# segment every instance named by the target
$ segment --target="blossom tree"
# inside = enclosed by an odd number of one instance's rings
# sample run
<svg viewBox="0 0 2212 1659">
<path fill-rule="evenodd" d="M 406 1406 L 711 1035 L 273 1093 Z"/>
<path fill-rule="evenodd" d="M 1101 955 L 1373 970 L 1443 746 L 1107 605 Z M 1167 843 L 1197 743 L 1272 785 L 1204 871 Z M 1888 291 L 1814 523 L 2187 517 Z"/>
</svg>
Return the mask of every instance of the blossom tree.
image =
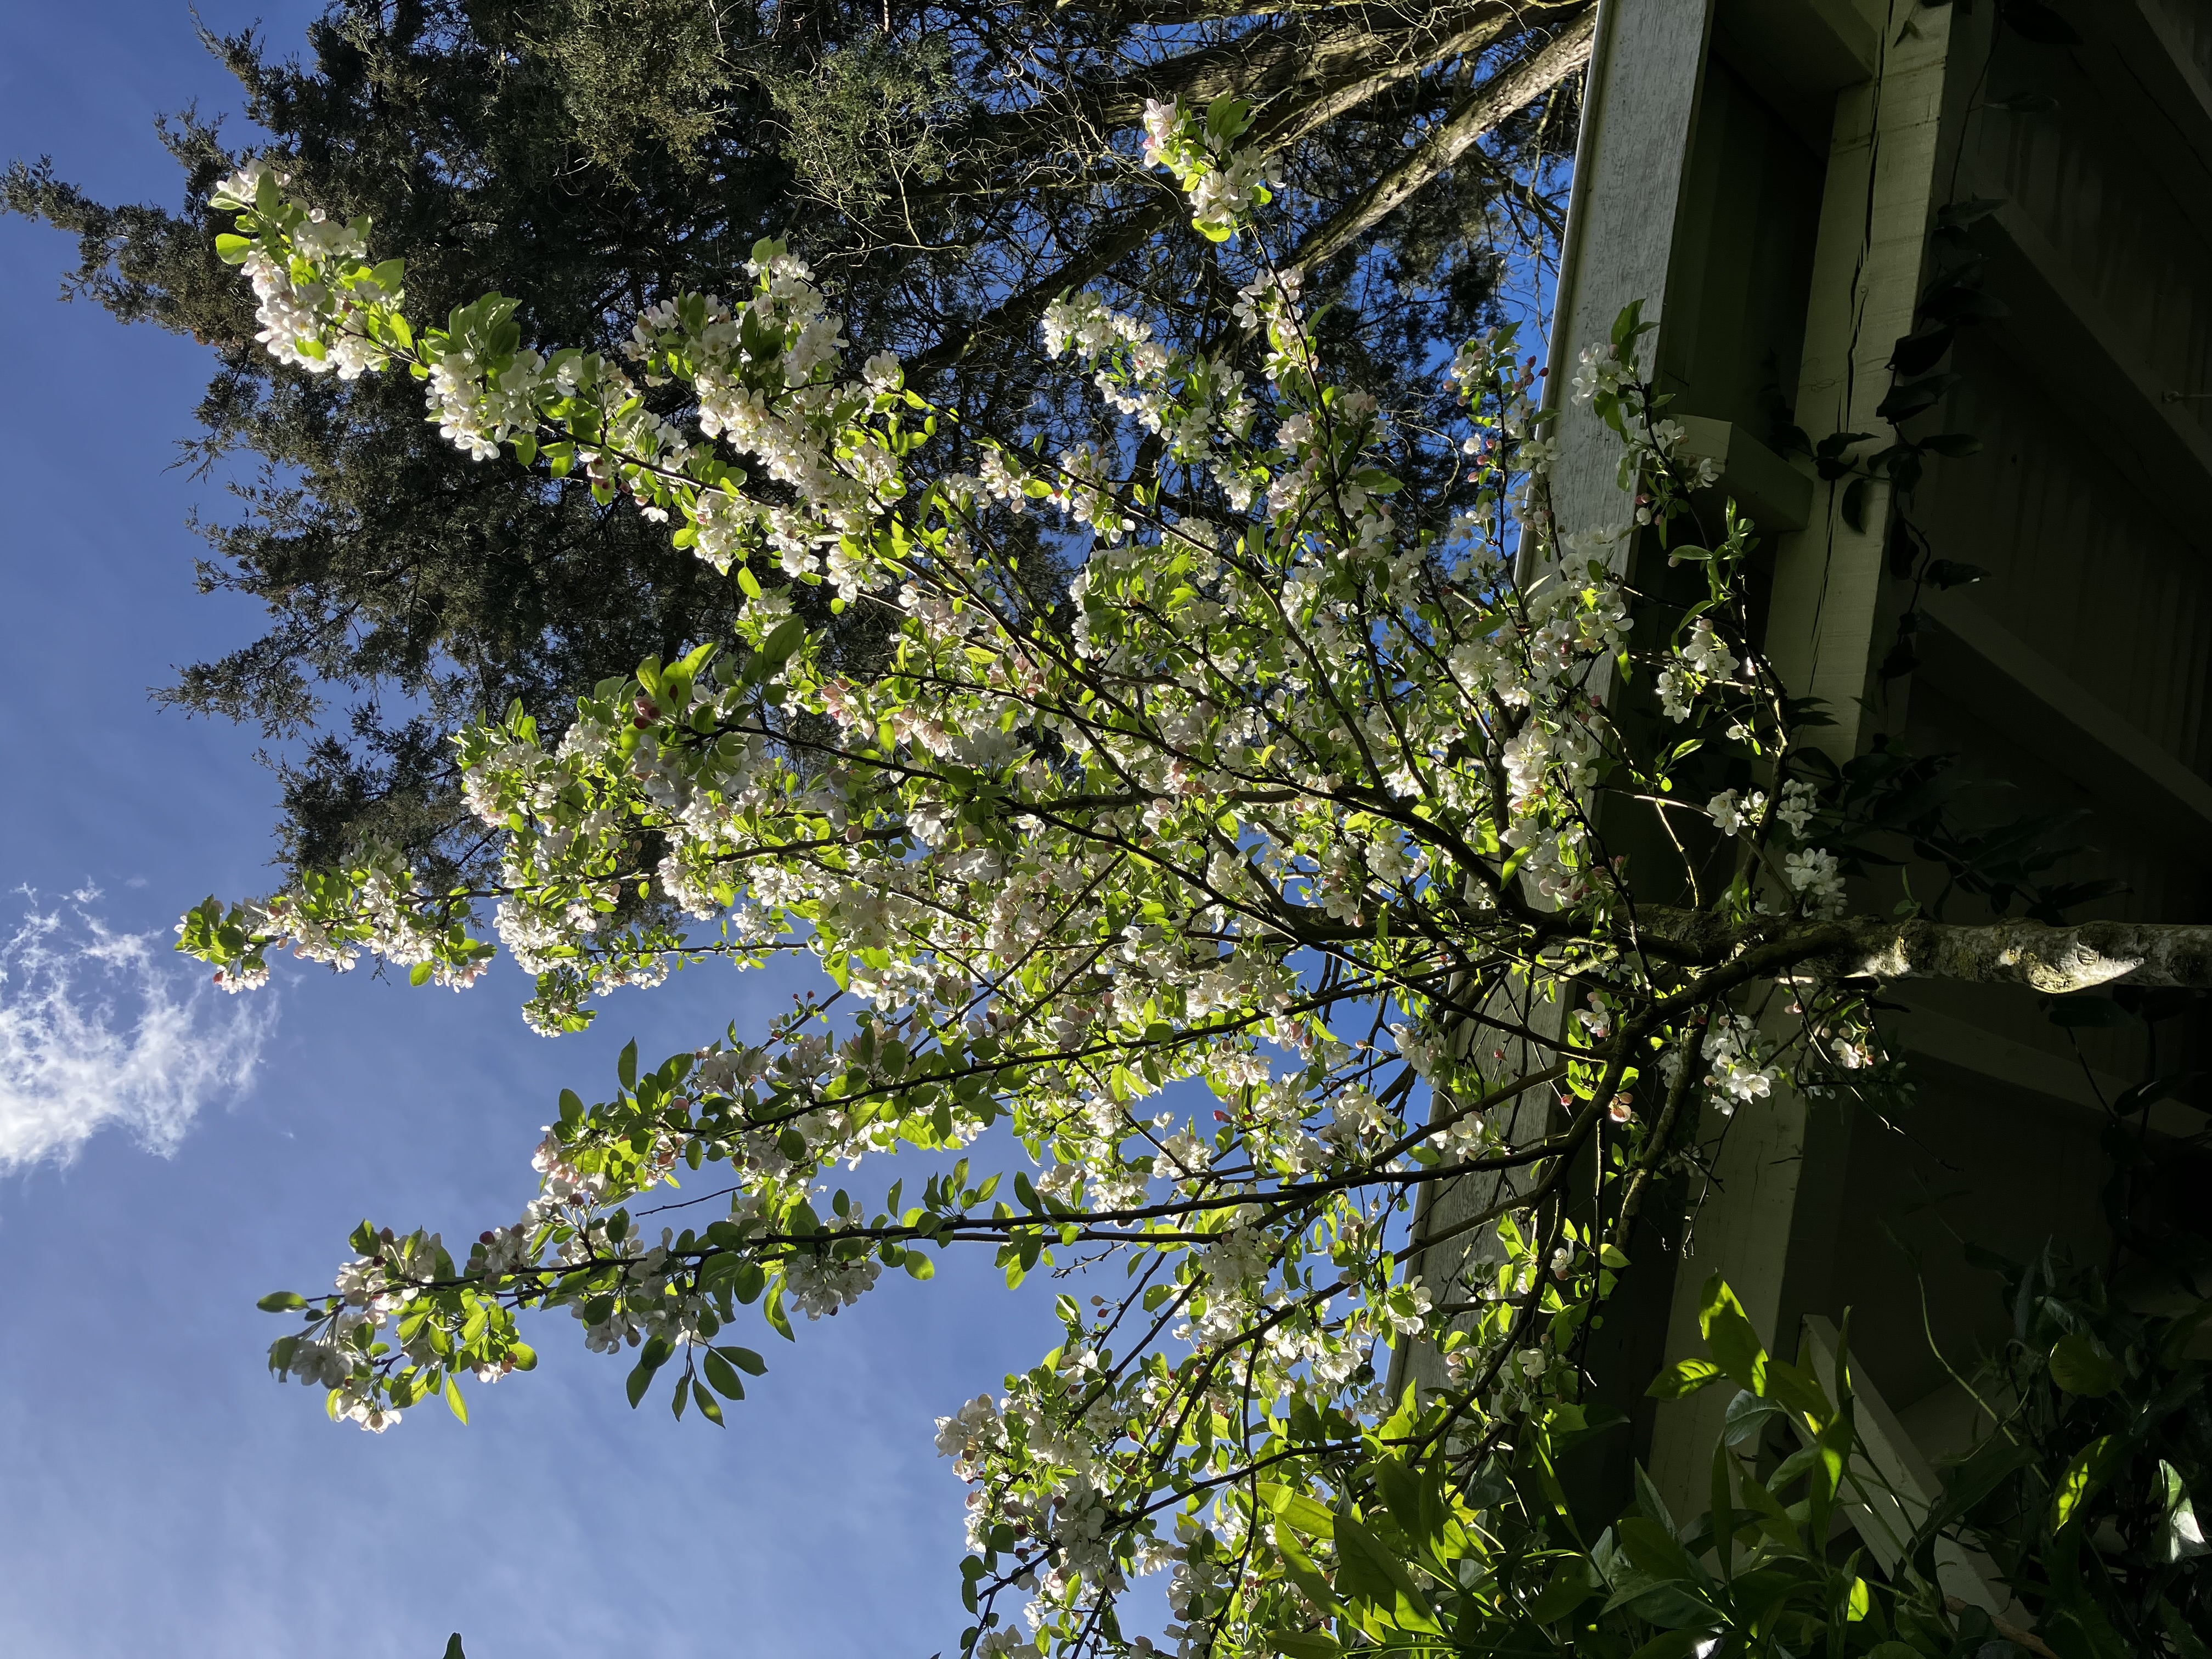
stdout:
<svg viewBox="0 0 2212 1659">
<path fill-rule="evenodd" d="M 1554 416 L 1509 329 L 1452 357 L 1471 495 L 1447 525 L 1400 521 L 1373 400 L 1322 376 L 1296 267 L 1271 258 L 1259 216 L 1273 185 L 1228 100 L 1150 110 L 1146 148 L 1247 281 L 1202 341 L 1167 341 L 1081 292 L 1051 307 L 1044 341 L 1100 400 L 1097 441 L 1051 454 L 917 396 L 888 353 L 849 369 L 841 321 L 799 258 L 773 241 L 755 249 L 750 295 L 670 297 L 638 317 L 624 360 L 530 346 L 496 295 L 421 329 L 405 317 L 401 261 L 369 262 L 368 223 L 326 221 L 259 163 L 220 185 L 272 355 L 345 378 L 405 368 L 452 443 L 625 495 L 748 596 L 732 641 L 599 684 L 551 749 L 523 713 L 455 733 L 472 808 L 503 848 L 495 888 L 433 891 L 395 854 L 306 874 L 278 894 L 190 913 L 180 941 L 233 990 L 262 984 L 276 950 L 344 970 L 366 956 L 458 989 L 506 949 L 538 980 L 526 1017 L 549 1035 L 584 1026 L 594 998 L 705 960 L 811 957 L 835 985 L 765 1029 L 642 1066 L 631 1046 L 605 1100 L 568 1091 L 535 1154 L 539 1196 L 465 1246 L 363 1223 L 333 1294 L 266 1299 L 301 1321 L 272 1346 L 272 1368 L 325 1391 L 331 1415 L 381 1431 L 415 1404 L 533 1365 L 523 1323 L 573 1318 L 587 1348 L 625 1357 L 632 1404 L 654 1391 L 716 1423 L 764 1362 L 737 1338 L 755 1316 L 783 1337 L 956 1247 L 989 1249 L 1010 1286 L 1047 1270 L 1114 1294 L 1059 1297 L 1060 1346 L 940 1421 L 939 1446 L 969 1484 L 967 1652 L 1154 1651 L 1123 1619 L 1127 1581 L 1166 1568 L 1178 1651 L 1331 1653 L 1428 1616 L 1376 1515 L 1421 1515 L 1496 1568 L 1513 1474 L 1583 1429 L 1584 1356 L 1646 1195 L 1703 1116 L 1757 1109 L 1777 1088 L 1861 1092 L 1894 1085 L 1868 1008 L 1884 981 L 1935 973 L 2071 992 L 2105 981 L 2212 983 L 2208 931 L 1849 916 L 1844 878 L 1879 817 L 1754 647 L 1741 600 L 1748 523 L 1701 520 L 1691 495 L 1712 482 L 1639 374 L 1636 313 L 1583 356 L 1568 409 Z M 1554 531 L 1547 473 L 1561 419 L 1616 433 L 1635 536 L 1705 578 L 1694 603 L 1664 614 Z M 895 643 L 879 677 L 839 678 L 790 602 L 796 584 L 879 613 Z M 1449 1282 L 1422 1282 L 1405 1218 L 1425 1190 L 1473 1179 L 1493 1197 L 1455 1225 L 1482 1244 Z M 1056 610 L 1030 605 L 1006 529 L 1029 514 L 1068 544 L 1079 573 Z M 1382 1387 L 1389 1348 L 1435 1343 L 1449 1381 L 1433 1397 Z M 1635 868 L 1613 848 L 1630 823 L 1656 827 L 1674 867 Z M 655 1194 L 680 1182 L 714 1218 L 653 1231 Z M 959 424 L 971 472 L 933 466 L 932 441 Z M 650 413 L 642 387 L 688 387 L 687 420 Z M 1734 1338 L 1724 1289 L 1708 1296 L 1719 1346 Z M 903 1150 L 930 1156 L 926 1180 L 886 1168 Z"/>
</svg>

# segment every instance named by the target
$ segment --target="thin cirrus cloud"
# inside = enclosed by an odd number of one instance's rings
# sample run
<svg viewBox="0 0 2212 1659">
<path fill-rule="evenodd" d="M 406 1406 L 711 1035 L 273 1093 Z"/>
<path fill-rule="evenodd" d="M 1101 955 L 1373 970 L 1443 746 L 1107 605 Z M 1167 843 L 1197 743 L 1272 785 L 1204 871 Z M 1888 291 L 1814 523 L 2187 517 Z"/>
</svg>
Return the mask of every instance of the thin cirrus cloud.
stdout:
<svg viewBox="0 0 2212 1659">
<path fill-rule="evenodd" d="M 273 1016 L 258 1000 L 221 1006 L 204 984 L 191 985 L 159 935 L 118 931 L 89 908 L 100 895 L 88 888 L 47 908 L 25 889 L 26 912 L 0 947 L 0 1172 L 70 1160 L 94 1135 L 119 1128 L 156 1153 L 173 1152 L 204 1105 L 242 1093 L 252 1079 Z"/>
</svg>

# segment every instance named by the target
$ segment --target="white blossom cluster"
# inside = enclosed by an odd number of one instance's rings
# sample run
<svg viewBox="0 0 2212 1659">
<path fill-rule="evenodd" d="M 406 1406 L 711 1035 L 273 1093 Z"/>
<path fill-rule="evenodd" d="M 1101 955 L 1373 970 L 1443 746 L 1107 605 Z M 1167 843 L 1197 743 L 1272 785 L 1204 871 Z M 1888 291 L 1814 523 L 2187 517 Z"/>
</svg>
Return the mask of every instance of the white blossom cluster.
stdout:
<svg viewBox="0 0 2212 1659">
<path fill-rule="evenodd" d="M 1704 1036 L 1700 1051 L 1706 1068 L 1703 1080 L 1723 1115 L 1731 1115 L 1738 1107 L 1767 1097 L 1780 1076 L 1779 1069 L 1769 1061 L 1755 1021 L 1741 1014 L 1720 1014 L 1713 1019 Z"/>
<path fill-rule="evenodd" d="M 1424 1282 L 1399 1259 L 1396 1211 L 1427 1170 L 1506 1160 L 1522 1095 L 1599 1121 L 1624 1165 L 1650 1145 L 1626 1082 L 1686 1063 L 1724 1114 L 1772 1093 L 1781 1056 L 1744 1014 L 1638 1025 L 1666 981 L 1615 923 L 1629 907 L 1591 803 L 1673 787 L 1613 722 L 1603 689 L 1632 631 L 1617 555 L 1630 526 L 1562 546 L 1548 507 L 1554 438 L 1510 331 L 1456 355 L 1473 504 L 1442 534 L 1401 522 L 1383 410 L 1322 375 L 1294 273 L 1255 263 L 1233 311 L 1248 337 L 1206 352 L 1177 348 L 1090 294 L 1051 306 L 1042 335 L 1098 394 L 1101 437 L 1051 458 L 979 434 L 965 473 L 930 473 L 898 360 L 880 353 L 845 379 L 842 325 L 801 261 L 764 242 L 744 301 L 686 294 L 640 319 L 621 365 L 523 345 L 504 301 L 467 307 L 414 350 L 443 434 L 479 459 L 509 445 L 659 514 L 747 595 L 734 637 L 596 687 L 555 742 L 520 707 L 459 737 L 464 799 L 501 852 L 493 929 L 538 984 L 528 1015 L 545 1032 L 576 1029 L 593 998 L 702 960 L 810 955 L 838 985 L 836 1016 L 804 1001 L 763 1040 L 680 1054 L 596 1106 L 569 1097 L 535 1152 L 538 1196 L 454 1264 L 433 1237 L 369 1236 L 282 1363 L 354 1421 L 381 1429 L 432 1383 L 524 1365 L 514 1311 L 566 1308 L 592 1351 L 635 1355 L 634 1391 L 671 1367 L 703 1411 L 730 1379 L 723 1328 L 755 1302 L 773 1325 L 835 1316 L 955 1237 L 989 1243 L 1011 1284 L 1094 1249 L 1131 1253 L 1149 1268 L 1121 1308 L 1061 1299 L 1066 1340 L 1041 1363 L 937 1422 L 938 1447 L 968 1485 L 970 1547 L 1014 1564 L 1027 1613 L 984 1628 L 976 1651 L 1042 1656 L 1137 1575 L 1170 1569 L 1171 1638 L 1194 1654 L 1237 1594 L 1249 1496 L 1194 1497 L 1169 1521 L 1158 1494 L 1212 1467 L 1194 1446 L 1262 1444 L 1292 1414 L 1355 1437 L 1396 1408 L 1375 1380 L 1392 1346 L 1431 1340 L 1484 1413 L 1571 1399 L 1577 1369 L 1557 1321 L 1625 1261 L 1600 1235 L 1508 1216 L 1489 1257 L 1455 1282 Z M 459 986 L 491 958 L 464 907 L 380 854 L 249 906 L 202 906 L 179 931 L 234 988 L 263 979 L 271 948 L 343 968 L 364 951 Z M 399 338 L 377 297 L 325 304 L 300 285 L 323 246 L 358 294 L 362 252 L 241 176 L 262 222 L 275 332 L 320 348 Z M 1240 106 L 1148 112 L 1146 160 L 1172 168 L 1209 235 L 1237 224 L 1268 189 Z M 1775 777 L 1708 800 L 1716 826 L 1771 854 L 1801 915 L 1831 915 L 1842 902 L 1838 860 L 1803 842 L 1819 804 L 1808 785 Z M 1644 523 L 1708 478 L 1617 345 L 1583 355 L 1577 392 L 1619 413 Z M 1654 658 L 1665 713 L 1741 721 L 1759 666 L 1717 608 Z M 825 583 L 885 628 L 884 672 L 850 678 L 793 611 L 791 583 Z M 1035 511 L 1080 559 L 1062 617 L 1041 619 L 1014 575 L 1004 529 Z M 641 1199 L 712 1164 L 718 1205 L 648 1241 Z M 858 1195 L 839 1182 L 908 1148 L 942 1156 L 924 1194 Z M 1030 1156 L 1009 1185 L 971 1176 L 964 1153 L 1006 1124 Z M 689 426 L 649 413 L 645 393 L 673 379 L 696 395 Z M 1516 995 L 1553 1014 L 1510 1013 L 1513 1046 L 1472 1040 Z M 1138 478 L 1114 434 L 1156 437 L 1157 471 Z"/>
<path fill-rule="evenodd" d="M 1825 848 L 1801 845 L 1784 850 L 1779 874 L 1796 910 L 1813 920 L 1827 920 L 1842 915 L 1845 905 L 1845 887 L 1838 856 Z M 1748 792 L 1729 790 L 1712 796 L 1705 811 L 1722 834 L 1731 838 L 1753 835 L 1761 828 L 1770 808 L 1765 793 L 1754 789 Z M 1772 817 L 1784 828 L 1790 839 L 1801 842 L 1819 808 L 1818 792 L 1811 783 L 1801 779 L 1786 780 L 1772 808 Z"/>
<path fill-rule="evenodd" d="M 282 252 L 261 240 L 237 252 L 257 297 L 258 340 L 277 362 L 313 373 L 333 372 L 349 380 L 388 362 L 388 354 L 361 325 L 376 307 L 398 307 L 403 297 L 395 280 L 357 268 L 366 252 L 367 221 L 342 223 L 327 218 L 319 208 L 284 215 L 293 220 Z M 253 161 L 219 182 L 208 198 L 220 210 L 285 212 L 275 196 L 289 180 L 264 161 Z"/>
<path fill-rule="evenodd" d="M 1143 161 L 1146 167 L 1165 166 L 1191 199 L 1194 227 L 1214 240 L 1225 239 L 1254 209 L 1269 201 L 1282 184 L 1279 161 L 1236 143 L 1251 126 L 1252 111 L 1240 101 L 1222 100 L 1202 112 L 1186 106 L 1179 98 L 1169 103 L 1148 99 L 1143 118 Z"/>
</svg>

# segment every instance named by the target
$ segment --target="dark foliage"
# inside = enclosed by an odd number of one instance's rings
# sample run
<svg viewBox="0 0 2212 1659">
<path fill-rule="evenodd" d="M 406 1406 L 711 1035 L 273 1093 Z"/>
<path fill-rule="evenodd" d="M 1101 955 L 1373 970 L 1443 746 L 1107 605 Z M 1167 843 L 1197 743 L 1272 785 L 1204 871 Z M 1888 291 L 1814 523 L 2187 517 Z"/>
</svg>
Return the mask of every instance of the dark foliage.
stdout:
<svg viewBox="0 0 2212 1659">
<path fill-rule="evenodd" d="M 1508 249 L 1543 244 L 1554 219 L 1547 163 L 1572 141 L 1572 85 L 1529 60 L 1587 19 L 1588 3 L 1323 5 L 1291 11 L 1187 0 L 1067 5 L 705 4 L 680 0 L 337 0 L 308 33 L 308 60 L 278 59 L 252 33 L 207 42 L 238 78 L 264 140 L 223 133 L 188 111 L 162 129 L 185 178 L 181 209 L 99 204 L 39 161 L 8 170 L 0 204 L 76 234 L 80 257 L 65 291 L 204 342 L 217 358 L 187 459 L 236 477 L 237 513 L 206 525 L 201 585 L 251 593 L 269 606 L 268 631 L 239 653 L 183 669 L 162 701 L 258 726 L 283 781 L 283 860 L 326 864 L 365 840 L 399 843 L 446 879 L 482 873 L 441 732 L 516 698 L 555 729 L 580 688 L 727 631 L 734 590 L 636 514 L 594 505 L 585 485 L 464 459 L 423 422 L 419 388 L 397 375 L 342 384 L 276 368 L 254 344 L 252 294 L 215 256 L 206 189 L 247 149 L 281 152 L 301 193 L 343 216 L 371 215 L 378 249 L 409 258 L 410 310 L 430 319 L 491 289 L 518 296 L 528 337 L 610 350 L 642 307 L 686 287 L 734 292 L 757 238 L 784 234 L 838 287 L 855 343 L 896 348 L 935 391 L 995 430 L 1062 435 L 1082 417 L 1040 397 L 1035 319 L 1071 283 L 1105 282 L 1127 303 L 1174 311 L 1217 289 L 1220 274 L 1191 236 L 1159 237 L 1183 211 L 1167 181 L 1137 164 L 1137 133 L 1146 97 L 1246 95 L 1286 167 L 1285 246 L 1337 248 L 1310 274 L 1309 294 L 1335 305 L 1327 337 L 1346 376 L 1373 389 L 1398 413 L 1410 512 L 1437 511 L 1454 477 L 1449 451 L 1425 444 L 1426 378 L 1438 348 L 1485 321 Z M 1446 167 L 1419 161 L 1417 194 L 1352 235 L 1363 192 L 1409 168 L 1409 143 L 1456 112 L 1496 107 L 1486 137 Z M 867 672 L 871 637 L 850 617 L 837 622 L 854 672 Z"/>
</svg>

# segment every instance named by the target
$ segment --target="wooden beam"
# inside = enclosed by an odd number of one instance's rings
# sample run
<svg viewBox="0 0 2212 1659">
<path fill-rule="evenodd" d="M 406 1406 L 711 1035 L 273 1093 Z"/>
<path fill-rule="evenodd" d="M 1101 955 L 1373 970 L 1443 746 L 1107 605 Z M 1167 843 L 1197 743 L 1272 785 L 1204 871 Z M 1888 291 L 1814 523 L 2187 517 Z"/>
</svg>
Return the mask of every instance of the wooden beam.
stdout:
<svg viewBox="0 0 2212 1659">
<path fill-rule="evenodd" d="M 2138 357 L 2124 332 L 2027 216 L 2008 203 L 1985 218 L 1979 244 L 1988 256 L 1991 290 L 2013 307 L 2011 314 L 1990 325 L 1995 337 L 2021 366 L 2046 384 L 2062 407 L 2083 407 L 2098 417 L 2083 422 L 2086 430 L 2110 434 L 2100 445 L 2128 483 L 2160 507 L 2177 533 L 2202 550 L 2209 550 L 2203 507 L 2212 497 L 2212 436 L 2185 411 L 2192 406 L 2169 400 L 2170 378 Z"/>
<path fill-rule="evenodd" d="M 1881 34 L 1880 14 L 1871 17 L 1859 0 L 1720 0 L 1715 23 L 1715 49 L 1756 88 L 1786 124 L 1818 152 L 1826 149 L 1832 135 L 1836 96 L 1845 88 L 1871 81 L 1878 67 Z"/>
<path fill-rule="evenodd" d="M 1893 380 L 1886 364 L 1897 338 L 1911 331 L 1926 252 L 1947 105 L 1946 79 L 1955 6 L 1917 13 L 1916 27 L 1882 44 L 1883 70 L 1875 83 L 1845 92 L 1837 102 L 1796 410 L 1797 423 L 1816 441 L 1838 431 L 1881 432 L 1885 425 L 1875 413 Z M 1765 648 L 1794 696 L 1820 697 L 1837 721 L 1812 739 L 1840 759 L 1857 752 L 1868 681 L 1889 635 L 1882 592 L 1888 486 L 1879 482 L 1870 490 L 1862 530 L 1843 520 L 1839 489 L 1826 482 L 1815 487 L 1808 527 L 1780 541 Z"/>
<path fill-rule="evenodd" d="M 2106 38 L 2123 57 L 2139 95 L 2158 109 L 2203 167 L 2212 169 L 2212 85 L 2191 60 L 2172 25 L 2145 0 L 2099 0 L 2094 7 L 2075 7 L 2089 36 Z"/>
<path fill-rule="evenodd" d="M 1673 1358 L 1701 1352 L 1699 1314 L 1704 1281 L 1716 1270 L 1724 1273 L 1764 1345 L 1778 1352 L 1791 1322 L 1784 1316 L 1792 1237 L 1808 1175 L 1808 1112 L 1805 1099 L 1785 1086 L 1728 1120 L 1713 1158 L 1710 1183 L 1701 1195 L 1692 1177 L 1692 1220 L 1678 1260 L 1664 1352 Z M 1711 1388 L 1663 1408 L 1653 1436 L 1648 1472 L 1664 1501 L 1680 1516 L 1705 1509 L 1713 1447 L 1723 1432 L 1728 1390 Z M 1813 1171 L 1813 1183 L 1832 1177 L 1832 1171 Z"/>
<path fill-rule="evenodd" d="M 1811 520 L 1814 490 L 1814 478 L 1800 471 L 1741 427 L 1728 422 L 1692 416 L 1676 416 L 1686 434 L 1684 447 L 1691 455 L 1717 462 L 1723 471 L 1715 493 L 1731 498 L 1770 535 L 1804 529 Z"/>
<path fill-rule="evenodd" d="M 1553 318 L 1548 398 L 1560 399 L 1579 350 L 1608 337 L 1616 315 L 1632 302 L 1643 301 L 1645 317 L 1665 325 L 1661 311 L 1673 258 L 1706 59 L 1711 0 L 1604 0 L 1587 84 L 1570 222 Z M 1628 526 L 1633 508 L 1618 484 L 1619 442 L 1595 421 L 1571 416 L 1558 422 L 1559 453 L 1553 469 L 1553 497 L 1562 530 L 1576 536 Z M 1646 368 L 1657 361 L 1656 343 L 1648 337 L 1642 347 Z"/>
<path fill-rule="evenodd" d="M 1893 1048 L 1961 1068 L 2002 1085 L 2102 1115 L 2106 1103 L 2130 1086 L 2128 1080 L 2084 1066 L 2066 1055 L 1999 1035 L 1978 1024 L 1916 1005 L 1910 988 L 1889 988 L 1884 996 L 1905 1004 L 1905 1012 L 1884 1018 L 1885 1035 Z M 2149 1127 L 2156 1133 L 2184 1140 L 2195 1136 L 2203 1127 L 2203 1114 L 2178 1101 L 2156 1102 L 2149 1109 Z"/>
<path fill-rule="evenodd" d="M 2151 805 L 2170 821 L 2178 833 L 2194 839 L 2212 827 L 2212 781 L 2209 781 L 1998 623 L 1963 592 L 1924 593 L 1922 611 L 2003 684 L 1971 684 L 1969 676 L 1945 674 L 1940 659 L 1925 657 L 1918 673 L 1999 731 L 2024 740 L 2088 789 L 2114 800 Z"/>
<path fill-rule="evenodd" d="M 1923 269 L 1944 116 L 1954 7 L 1918 13 L 1919 27 L 1881 43 L 1877 77 L 1837 97 L 1796 405 L 1798 423 L 1816 438 L 1835 430 L 1879 430 L 1872 411 L 1891 384 L 1885 363 L 1898 337 L 1909 331 Z M 1832 1249 L 1833 1218 L 1823 1207 L 1838 1198 L 1821 1127 L 1796 1091 L 1784 1089 L 1729 1121 L 1716 1148 L 1711 1188 L 1702 1198 L 1676 1273 L 1666 1352 L 1673 1356 L 1695 1352 L 1702 1282 L 1715 1263 L 1723 1264 L 1754 1327 L 1771 1347 L 1795 1329 L 1804 1264 Z M 1857 751 L 1862 699 L 1875 654 L 1887 492 L 1877 489 L 1863 533 L 1844 523 L 1833 487 L 1812 487 L 1807 529 L 1781 537 L 1765 647 L 1794 695 L 1825 697 L 1839 726 L 1820 730 L 1832 751 L 1845 757 Z M 1654 1435 L 1649 1468 L 1663 1498 L 1697 1510 L 1726 1402 L 1711 1390 L 1668 1410 Z"/>
<path fill-rule="evenodd" d="M 2191 222 L 2201 235 L 2212 241 L 2212 90 L 2192 63 L 2167 20 L 2141 0 L 2102 0 L 2094 8 L 2076 7 L 2075 17 L 2086 38 L 2086 46 L 2072 54 L 2075 66 L 2087 76 L 2097 99 L 2099 120 L 2110 123 L 2124 142 L 2129 162 L 2165 180 L 2175 212 Z"/>
</svg>

